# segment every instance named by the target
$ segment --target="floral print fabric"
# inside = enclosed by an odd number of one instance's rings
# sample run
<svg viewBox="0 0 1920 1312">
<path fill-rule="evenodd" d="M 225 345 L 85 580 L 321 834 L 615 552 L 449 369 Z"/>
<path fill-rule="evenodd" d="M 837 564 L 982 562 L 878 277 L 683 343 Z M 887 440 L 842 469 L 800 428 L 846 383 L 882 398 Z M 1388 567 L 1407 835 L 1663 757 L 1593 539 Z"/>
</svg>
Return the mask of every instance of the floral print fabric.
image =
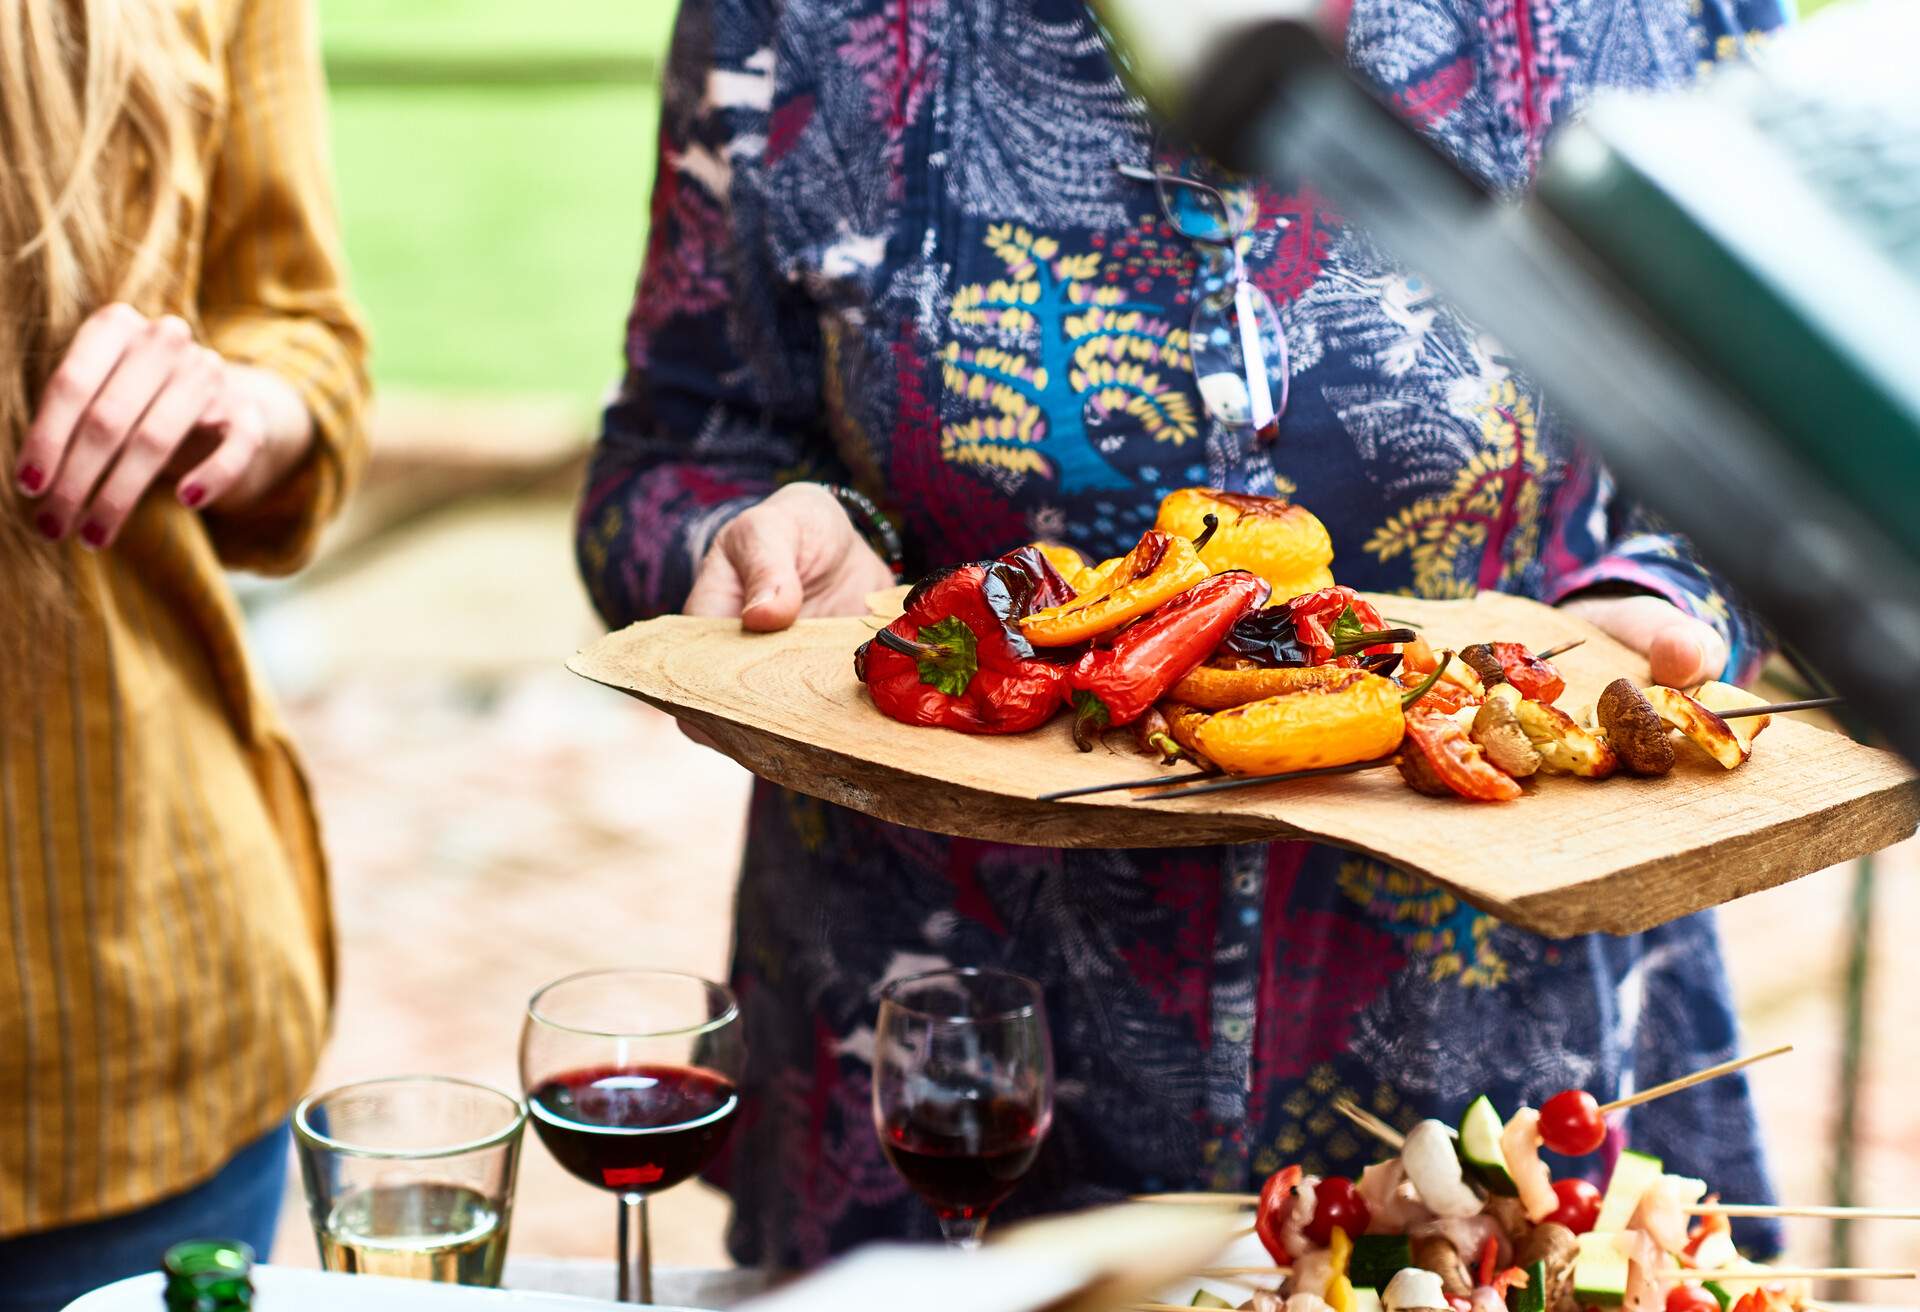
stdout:
<svg viewBox="0 0 1920 1312">
<path fill-rule="evenodd" d="M 628 330 L 626 379 L 608 412 L 579 519 L 580 567 L 611 624 L 677 609 L 714 531 L 784 481 L 813 477 L 861 486 L 898 521 L 915 571 L 1051 537 L 1103 558 L 1131 545 L 1168 489 L 1193 484 L 1296 497 L 1329 525 L 1342 583 L 1447 598 L 1495 588 L 1553 601 L 1597 585 L 1652 591 L 1720 628 L 1744 669 L 1764 641 L 1684 544 L 1626 504 L 1508 352 L 1379 251 L 1303 179 L 1262 185 L 1260 226 L 1244 243 L 1252 277 L 1277 305 L 1290 347 L 1292 401 L 1271 444 L 1207 420 L 1187 357 L 1196 254 L 1161 218 L 1152 188 L 1114 170 L 1149 158 L 1154 129 L 1117 80 L 1080 0 L 684 0 L 668 70 L 649 248 Z M 1607 1097 L 1729 1056 L 1737 1036 L 1710 916 L 1637 936 L 1552 942 L 1503 926 L 1436 888 L 1349 853 L 1307 845 L 1065 853 L 913 833 L 762 784 L 755 793 L 739 902 L 735 966 L 753 1051 L 742 1126 L 717 1174 L 737 1201 L 731 1243 L 739 1260 L 804 1266 L 863 1238 L 934 1232 L 879 1153 L 867 1106 L 876 990 L 888 977 L 948 963 L 1004 964 L 1046 983 L 1060 1074 L 1057 1121 L 1039 1162 L 1005 1215 L 1153 1189 L 1246 1189 L 1285 1161 L 1354 1174 L 1374 1149 L 1330 1110 L 1343 1094 L 1402 1125 L 1489 1092 L 1504 1111 L 1574 1085 Z M 1354 66 L 1466 168 L 1501 192 L 1521 191 L 1552 132 L 1599 86 L 1670 88 L 1762 37 L 1781 17 L 1766 0 L 1355 0 L 1326 14 Z M 1631 1141 L 1741 1201 L 1770 1197 L 1745 1081 L 1735 1076 L 1633 1112 Z"/>
</svg>

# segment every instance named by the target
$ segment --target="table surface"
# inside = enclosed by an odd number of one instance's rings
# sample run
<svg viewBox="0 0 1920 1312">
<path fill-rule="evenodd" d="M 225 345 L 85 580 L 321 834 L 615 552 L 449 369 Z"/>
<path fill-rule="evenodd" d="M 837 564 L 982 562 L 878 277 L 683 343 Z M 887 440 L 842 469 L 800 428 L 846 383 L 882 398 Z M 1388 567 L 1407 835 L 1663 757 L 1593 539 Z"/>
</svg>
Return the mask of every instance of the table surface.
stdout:
<svg viewBox="0 0 1920 1312">
<path fill-rule="evenodd" d="M 707 1269 L 662 1267 L 655 1270 L 655 1302 L 662 1304 L 722 1312 L 768 1289 L 773 1282 L 770 1273 L 753 1269 Z M 611 1300 L 616 1293 L 617 1273 L 613 1262 L 580 1259 L 509 1258 L 503 1277 L 502 1288 L 534 1292 L 564 1294 Z"/>
</svg>

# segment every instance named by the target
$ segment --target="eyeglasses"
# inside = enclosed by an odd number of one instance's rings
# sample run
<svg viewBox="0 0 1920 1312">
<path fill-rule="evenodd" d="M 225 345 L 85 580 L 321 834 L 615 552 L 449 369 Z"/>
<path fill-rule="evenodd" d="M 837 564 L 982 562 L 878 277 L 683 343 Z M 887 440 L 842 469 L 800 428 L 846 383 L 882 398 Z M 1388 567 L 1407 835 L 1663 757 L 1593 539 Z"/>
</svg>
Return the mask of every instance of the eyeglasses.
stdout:
<svg viewBox="0 0 1920 1312">
<path fill-rule="evenodd" d="M 1288 348 L 1278 314 L 1269 296 L 1249 279 L 1239 242 L 1260 222 L 1258 200 L 1251 181 L 1218 168 L 1196 154 L 1156 143 L 1152 168 L 1118 162 L 1116 170 L 1127 178 L 1154 183 L 1162 213 L 1178 233 L 1195 243 L 1201 257 L 1190 329 L 1190 355 L 1199 396 L 1208 415 L 1225 426 L 1253 431 L 1265 442 L 1273 439 L 1288 403 Z"/>
</svg>

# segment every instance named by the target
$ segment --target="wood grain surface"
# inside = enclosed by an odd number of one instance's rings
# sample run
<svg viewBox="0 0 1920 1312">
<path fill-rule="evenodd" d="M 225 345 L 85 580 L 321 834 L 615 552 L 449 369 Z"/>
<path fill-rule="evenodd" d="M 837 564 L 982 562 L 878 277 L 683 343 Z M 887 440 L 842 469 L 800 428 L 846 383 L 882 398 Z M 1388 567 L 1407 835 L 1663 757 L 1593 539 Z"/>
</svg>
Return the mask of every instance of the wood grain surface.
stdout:
<svg viewBox="0 0 1920 1312">
<path fill-rule="evenodd" d="M 1362 852 L 1440 883 L 1492 915 L 1550 936 L 1638 931 L 1891 845 L 1920 826 L 1920 783 L 1900 759 L 1792 717 L 1777 717 L 1757 741 L 1752 760 L 1730 773 L 1685 744 L 1674 772 L 1660 779 L 1537 777 L 1516 803 L 1488 805 L 1416 795 L 1392 769 L 1159 802 L 1120 792 L 1047 804 L 1037 795 L 1081 785 L 1155 776 L 1164 768 L 1133 751 L 1129 734 L 1114 732 L 1107 748 L 1083 755 L 1072 747 L 1064 717 L 1032 734 L 995 738 L 903 725 L 880 715 L 853 673 L 853 652 L 879 622 L 874 617 L 806 620 L 779 634 L 743 634 L 736 620 L 665 617 L 609 635 L 575 655 L 568 668 L 688 720 L 749 770 L 778 784 L 903 825 L 986 840 L 1068 847 L 1144 847 L 1307 838 Z M 1375 597 L 1385 615 L 1419 624 L 1435 648 L 1509 639 L 1540 650 L 1580 637 L 1586 644 L 1555 660 L 1569 684 L 1560 706 L 1577 716 L 1615 676 L 1647 679 L 1646 661 L 1582 621 L 1529 600 L 1488 593 L 1468 602 Z M 898 604 L 897 594 L 877 594 L 876 607 Z"/>
</svg>

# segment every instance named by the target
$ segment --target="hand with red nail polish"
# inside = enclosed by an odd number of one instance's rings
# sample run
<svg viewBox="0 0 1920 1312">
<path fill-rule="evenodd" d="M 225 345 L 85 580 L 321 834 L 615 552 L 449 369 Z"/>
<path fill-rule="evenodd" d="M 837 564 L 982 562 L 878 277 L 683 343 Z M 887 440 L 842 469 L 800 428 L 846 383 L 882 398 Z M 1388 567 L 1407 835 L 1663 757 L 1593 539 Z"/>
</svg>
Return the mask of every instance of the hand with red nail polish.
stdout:
<svg viewBox="0 0 1920 1312">
<path fill-rule="evenodd" d="M 177 316 L 148 317 L 126 305 L 111 303 L 85 321 L 43 392 L 14 470 L 16 486 L 34 504 L 34 525 L 44 536 L 58 541 L 71 532 L 95 550 L 111 546 L 139 505 L 155 488 L 179 479 L 177 497 L 189 510 L 203 506 L 244 507 L 278 485 L 312 449 L 312 419 L 293 387 L 268 371 L 231 363 L 194 340 L 190 326 Z"/>
</svg>

